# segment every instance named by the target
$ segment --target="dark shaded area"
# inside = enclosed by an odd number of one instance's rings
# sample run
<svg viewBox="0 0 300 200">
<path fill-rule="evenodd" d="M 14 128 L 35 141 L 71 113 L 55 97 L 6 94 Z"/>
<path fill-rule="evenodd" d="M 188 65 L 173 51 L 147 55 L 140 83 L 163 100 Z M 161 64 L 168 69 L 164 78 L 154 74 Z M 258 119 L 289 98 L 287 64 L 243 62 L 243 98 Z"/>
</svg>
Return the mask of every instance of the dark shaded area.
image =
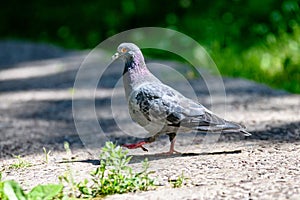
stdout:
<svg viewBox="0 0 300 200">
<path fill-rule="evenodd" d="M 34 89 L 34 90 L 45 89 L 49 89 L 53 88 L 60 89 L 72 88 L 74 84 L 75 83 L 71 80 L 66 80 L 65 77 L 66 73 L 69 77 L 69 75 L 76 75 L 76 71 L 71 72 L 69 70 L 68 72 L 64 72 L 59 74 L 49 75 L 46 77 L 38 77 L 30 78 L 30 80 L 26 79 L 0 81 L 1 86 L 0 90 L 3 92 L 24 91 L 28 91 Z M 47 81 L 44 80 L 47 79 Z M 51 82 L 51 84 L 48 83 Z"/>
<path fill-rule="evenodd" d="M 0 41 L 0 69 L 10 68 L 14 65 L 25 62 L 41 60 L 56 58 L 60 58 L 64 57 L 70 53 L 68 52 L 67 52 L 61 48 L 54 46 L 42 44 L 35 44 L 28 42 L 14 41 L 8 40 L 10 41 Z M 19 33 L 23 33 L 23 30 L 22 32 Z"/>
<path fill-rule="evenodd" d="M 244 138 L 247 140 L 272 140 L 280 142 L 287 141 L 285 142 L 299 141 L 300 139 L 300 122 L 292 122 L 294 123 L 289 123 L 278 126 L 274 125 L 270 125 L 272 124 L 266 126 L 265 130 L 261 130 L 253 132 L 252 131 L 252 136 Z"/>
<path fill-rule="evenodd" d="M 283 90 L 279 91 L 280 90 L 275 90 L 266 85 L 262 85 L 258 88 L 253 86 L 257 83 L 253 82 L 250 82 L 246 85 L 240 85 L 235 82 L 238 80 L 243 80 L 241 79 L 235 79 L 223 78 L 224 83 L 227 87 L 226 88 L 226 94 L 230 95 L 234 94 L 241 95 L 258 95 L 263 97 L 264 96 L 271 96 L 273 97 L 285 95 L 289 95 L 289 93 Z"/>
</svg>

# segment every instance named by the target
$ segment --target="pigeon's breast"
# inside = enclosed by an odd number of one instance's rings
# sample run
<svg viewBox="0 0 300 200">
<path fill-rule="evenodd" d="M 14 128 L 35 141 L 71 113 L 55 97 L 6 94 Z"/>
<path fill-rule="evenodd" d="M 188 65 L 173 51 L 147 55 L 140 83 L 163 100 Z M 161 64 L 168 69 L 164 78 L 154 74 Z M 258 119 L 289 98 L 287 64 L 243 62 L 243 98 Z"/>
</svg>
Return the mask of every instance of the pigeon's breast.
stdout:
<svg viewBox="0 0 300 200">
<path fill-rule="evenodd" d="M 142 101 L 138 98 L 136 97 L 138 96 L 137 92 L 132 92 L 129 97 L 128 100 L 129 113 L 131 117 L 133 120 L 134 121 L 142 126 L 145 126 L 150 120 L 145 116 L 144 112 L 147 112 L 148 109 L 150 109 L 150 105 L 147 104 L 147 101 L 141 102 Z"/>
</svg>

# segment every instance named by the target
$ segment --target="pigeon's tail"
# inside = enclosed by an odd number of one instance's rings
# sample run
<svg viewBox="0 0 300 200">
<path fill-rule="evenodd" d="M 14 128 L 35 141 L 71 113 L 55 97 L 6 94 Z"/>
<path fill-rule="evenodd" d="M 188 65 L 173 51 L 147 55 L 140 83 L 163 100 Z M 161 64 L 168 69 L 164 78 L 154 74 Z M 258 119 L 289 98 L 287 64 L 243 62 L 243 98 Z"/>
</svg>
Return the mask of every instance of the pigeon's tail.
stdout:
<svg viewBox="0 0 300 200">
<path fill-rule="evenodd" d="M 224 122 L 223 124 L 215 125 L 215 124 L 213 125 L 211 124 L 207 126 L 196 126 L 198 127 L 192 129 L 202 132 L 220 133 L 241 133 L 246 136 L 250 136 L 252 134 L 245 130 L 245 127 L 237 123 L 226 121 L 222 121 Z"/>
<path fill-rule="evenodd" d="M 191 127 L 191 129 L 201 132 L 221 133 L 219 132 L 227 133 L 241 133 L 245 135 L 245 136 L 249 136 L 251 135 L 250 133 L 246 131 L 246 127 L 240 124 L 233 122 L 224 120 L 224 119 L 217 117 L 217 116 L 210 113 L 206 113 L 205 115 L 205 119 L 204 121 L 202 117 L 198 120 L 200 121 L 194 120 L 196 122 L 192 123 L 187 123 L 186 127 Z M 185 126 L 181 122 L 181 126 Z"/>
</svg>

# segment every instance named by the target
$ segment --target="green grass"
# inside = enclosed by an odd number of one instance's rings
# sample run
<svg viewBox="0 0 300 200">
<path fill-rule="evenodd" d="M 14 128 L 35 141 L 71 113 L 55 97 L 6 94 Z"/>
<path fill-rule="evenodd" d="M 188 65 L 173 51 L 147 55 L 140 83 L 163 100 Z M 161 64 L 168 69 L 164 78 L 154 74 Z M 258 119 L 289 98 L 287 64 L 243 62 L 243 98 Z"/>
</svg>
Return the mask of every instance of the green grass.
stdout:
<svg viewBox="0 0 300 200">
<path fill-rule="evenodd" d="M 186 183 L 184 182 L 188 179 L 184 176 L 183 171 L 182 174 L 174 180 L 168 180 L 169 184 L 170 182 L 173 188 L 177 188 L 181 187 Z"/>
<path fill-rule="evenodd" d="M 222 45 L 220 41 L 217 40 L 209 42 L 203 45 L 216 64 L 218 69 L 223 76 L 236 77 L 241 77 L 268 85 L 274 88 L 281 89 L 294 93 L 300 93 L 300 58 L 299 54 L 300 50 L 300 25 L 295 24 L 292 29 L 291 33 L 282 32 L 278 35 L 270 33 L 260 39 L 260 41 L 247 47 L 235 42 L 233 42 L 226 46 Z M 174 60 L 187 63 L 186 61 L 178 55 L 165 51 L 154 49 L 144 49 L 143 52 L 146 58 L 153 57 L 168 60 Z M 193 48 L 189 51 L 193 52 Z"/>
<path fill-rule="evenodd" d="M 234 77 L 243 77 L 267 84 L 275 88 L 280 88 L 295 93 L 300 93 L 300 59 L 299 55 L 300 49 L 300 26 L 294 26 L 293 34 L 282 33 L 278 36 L 270 34 L 260 43 L 245 49 L 241 49 L 237 47 L 220 48 L 216 46 L 211 50 L 211 54 L 219 69 L 221 74 Z"/>
<path fill-rule="evenodd" d="M 148 176 L 151 172 L 148 171 L 149 165 L 148 161 L 146 160 L 142 163 L 143 167 L 142 171 L 138 172 L 133 172 L 132 168 L 128 166 L 128 165 L 132 157 L 127 156 L 128 151 L 124 151 L 120 146 L 117 146 L 110 142 L 107 142 L 104 148 L 102 148 L 102 152 L 100 156 L 100 165 L 95 171 L 91 172 L 91 180 L 87 180 L 87 179 L 75 184 L 76 193 L 80 194 L 76 197 L 82 197 L 87 198 L 103 196 L 115 194 L 120 194 L 129 192 L 142 191 L 148 190 L 154 186 L 154 180 Z M 70 179 L 64 177 L 63 179 L 70 183 Z"/>
<path fill-rule="evenodd" d="M 51 152 L 51 150 L 47 151 L 48 150 L 44 147 L 43 146 L 43 150 L 45 158 L 45 163 L 49 164 L 47 163 L 49 163 L 49 159 Z"/>
<path fill-rule="evenodd" d="M 32 165 L 33 164 L 25 160 L 19 155 L 18 156 L 14 155 L 15 158 L 17 159 L 15 163 L 12 163 L 11 166 L 10 164 L 8 168 L 11 169 L 17 169 L 31 167 Z"/>
</svg>

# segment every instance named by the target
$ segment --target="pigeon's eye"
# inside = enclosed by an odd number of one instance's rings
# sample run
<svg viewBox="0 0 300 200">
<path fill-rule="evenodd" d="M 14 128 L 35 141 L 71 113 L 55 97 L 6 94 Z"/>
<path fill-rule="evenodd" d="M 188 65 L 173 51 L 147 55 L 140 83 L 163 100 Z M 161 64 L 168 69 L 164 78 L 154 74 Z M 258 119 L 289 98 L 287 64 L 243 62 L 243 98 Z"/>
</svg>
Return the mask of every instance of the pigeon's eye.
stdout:
<svg viewBox="0 0 300 200">
<path fill-rule="evenodd" d="M 121 51 L 122 53 L 126 53 L 127 51 L 127 49 L 126 48 L 122 48 Z"/>
</svg>

